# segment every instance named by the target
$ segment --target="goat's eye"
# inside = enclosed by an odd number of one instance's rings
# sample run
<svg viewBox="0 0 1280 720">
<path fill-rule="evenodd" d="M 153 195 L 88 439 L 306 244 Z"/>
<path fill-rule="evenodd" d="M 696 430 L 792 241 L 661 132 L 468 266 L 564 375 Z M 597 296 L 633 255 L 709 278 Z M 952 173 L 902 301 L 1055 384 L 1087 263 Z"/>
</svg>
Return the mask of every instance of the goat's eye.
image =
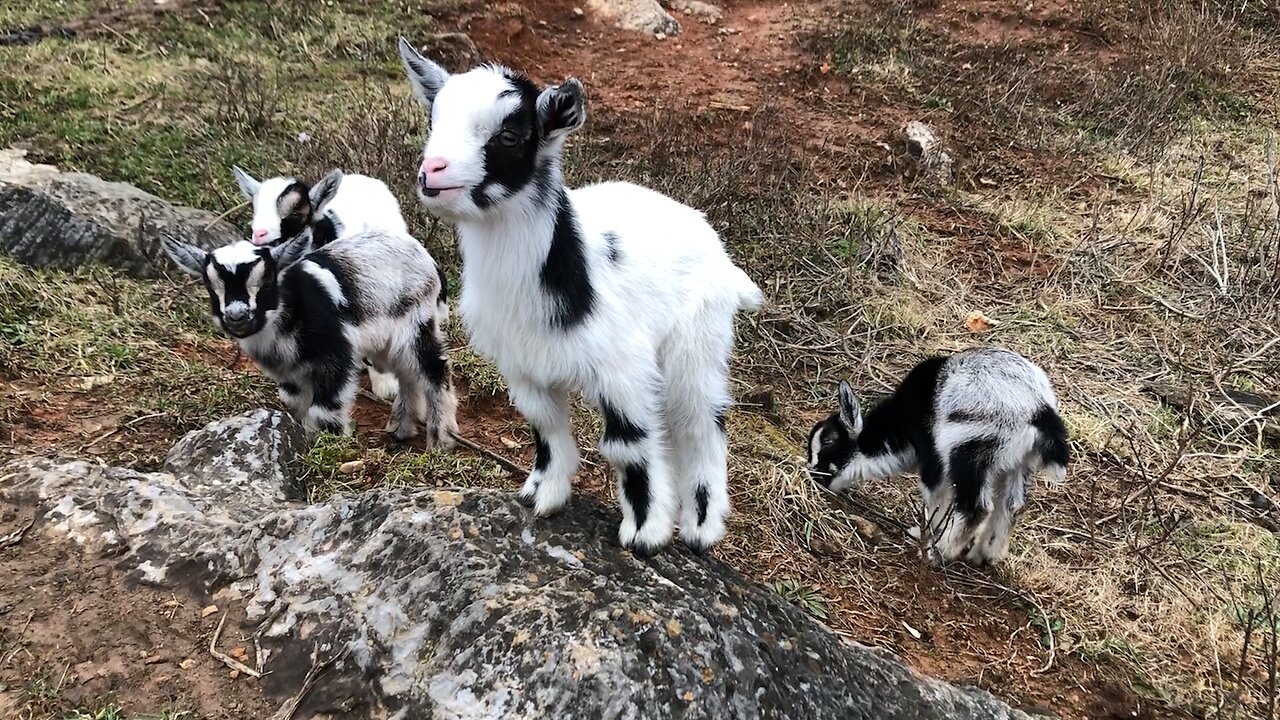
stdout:
<svg viewBox="0 0 1280 720">
<path fill-rule="evenodd" d="M 519 143 L 519 138 L 515 132 L 508 129 L 504 129 L 498 134 L 497 138 L 500 144 L 505 147 L 514 147 Z"/>
</svg>

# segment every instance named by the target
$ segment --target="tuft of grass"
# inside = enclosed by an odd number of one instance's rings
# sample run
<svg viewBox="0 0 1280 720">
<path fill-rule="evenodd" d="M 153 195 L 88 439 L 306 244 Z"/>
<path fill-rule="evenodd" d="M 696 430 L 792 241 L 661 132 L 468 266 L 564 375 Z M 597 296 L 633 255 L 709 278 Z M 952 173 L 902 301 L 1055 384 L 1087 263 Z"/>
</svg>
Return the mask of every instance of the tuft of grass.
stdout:
<svg viewBox="0 0 1280 720">
<path fill-rule="evenodd" d="M 828 616 L 827 601 L 822 595 L 820 590 L 813 586 L 805 584 L 793 579 L 785 579 L 774 582 L 770 587 L 780 596 L 821 620 L 826 620 Z"/>
</svg>

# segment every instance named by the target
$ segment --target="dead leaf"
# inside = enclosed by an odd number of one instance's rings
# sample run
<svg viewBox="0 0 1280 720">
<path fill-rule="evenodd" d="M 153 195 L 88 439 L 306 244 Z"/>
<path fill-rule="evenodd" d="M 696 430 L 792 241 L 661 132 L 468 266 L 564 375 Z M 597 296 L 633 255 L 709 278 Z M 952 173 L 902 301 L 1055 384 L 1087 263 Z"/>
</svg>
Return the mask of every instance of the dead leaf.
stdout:
<svg viewBox="0 0 1280 720">
<path fill-rule="evenodd" d="M 228 654 L 239 661 L 243 662 L 248 660 L 248 653 L 246 647 L 242 646 L 238 646 L 231 649 Z"/>
<path fill-rule="evenodd" d="M 220 609 L 215 605 L 209 605 L 202 609 L 200 615 L 202 619 L 208 617 L 213 614 L 217 613 Z"/>
<path fill-rule="evenodd" d="M 967 315 L 964 322 L 964 326 L 966 330 L 972 333 L 981 333 L 990 331 L 998 324 L 979 310 L 974 310 Z"/>
<path fill-rule="evenodd" d="M 908 624 L 904 620 L 901 623 L 911 636 L 917 640 L 921 640 L 922 636 L 921 632 Z"/>
<path fill-rule="evenodd" d="M 672 619 L 667 621 L 666 626 L 666 630 L 671 637 L 676 637 L 680 635 L 682 631 L 681 625 L 677 620 Z"/>
<path fill-rule="evenodd" d="M 166 659 L 162 654 L 157 654 L 148 656 L 144 660 L 144 665 L 152 665 L 162 663 L 166 661 Z"/>
<path fill-rule="evenodd" d="M 831 69 L 831 65 L 829 61 L 824 61 L 819 67 L 819 72 L 824 75 L 829 74 Z"/>
<path fill-rule="evenodd" d="M 237 679 L 241 673 L 237 670 L 233 669 L 229 671 L 228 677 L 233 680 Z"/>
<path fill-rule="evenodd" d="M 184 670 L 190 669 L 196 665 L 197 661 L 192 658 L 186 658 L 179 663 L 179 667 Z"/>
<path fill-rule="evenodd" d="M 73 384 L 77 388 L 84 391 L 90 391 L 97 387 L 103 386 L 111 383 L 115 380 L 114 376 L 108 375 L 100 375 L 98 376 L 90 376 L 77 378 Z"/>
</svg>

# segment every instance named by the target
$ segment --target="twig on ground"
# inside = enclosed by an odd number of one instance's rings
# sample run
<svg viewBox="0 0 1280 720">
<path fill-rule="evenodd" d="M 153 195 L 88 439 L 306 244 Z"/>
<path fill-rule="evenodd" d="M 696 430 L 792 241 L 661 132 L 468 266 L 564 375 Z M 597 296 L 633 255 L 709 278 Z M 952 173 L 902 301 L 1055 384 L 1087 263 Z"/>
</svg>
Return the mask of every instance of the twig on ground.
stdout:
<svg viewBox="0 0 1280 720">
<path fill-rule="evenodd" d="M 13 532 L 3 537 L 0 537 L 0 548 L 5 548 L 15 546 L 21 543 L 27 532 L 36 524 L 34 515 L 24 526 Z"/>
<path fill-rule="evenodd" d="M 327 660 L 321 663 L 317 663 L 314 652 L 312 656 L 312 665 L 305 677 L 302 685 L 298 692 L 285 703 L 277 712 L 272 715 L 271 720 L 291 720 L 294 716 L 303 699 L 317 683 L 320 676 L 335 662 L 345 657 L 350 651 L 349 645 L 341 651 L 335 654 Z"/>
<path fill-rule="evenodd" d="M 217 645 L 226 621 L 229 611 L 225 611 L 210 641 L 209 651 L 212 656 L 220 661 L 229 668 L 236 670 L 248 676 L 255 678 L 261 678 L 263 674 L 247 666 L 228 655 L 218 650 Z"/>
</svg>

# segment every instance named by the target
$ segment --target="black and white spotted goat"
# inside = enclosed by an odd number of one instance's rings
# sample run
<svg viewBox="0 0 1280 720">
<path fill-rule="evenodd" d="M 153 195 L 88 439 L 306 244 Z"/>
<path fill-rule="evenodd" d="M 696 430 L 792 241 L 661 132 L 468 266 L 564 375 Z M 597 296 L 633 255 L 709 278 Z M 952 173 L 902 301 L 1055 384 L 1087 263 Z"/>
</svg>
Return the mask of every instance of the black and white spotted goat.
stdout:
<svg viewBox="0 0 1280 720">
<path fill-rule="evenodd" d="M 939 564 L 959 559 L 983 567 L 1004 559 L 1013 522 L 1023 509 L 1030 475 L 1042 469 L 1053 483 L 1063 482 L 1069 458 L 1067 431 L 1056 409 L 1056 397 L 1044 370 L 1012 351 L 994 348 L 975 348 L 947 357 L 933 357 L 914 367 L 891 396 L 863 416 L 859 402 L 847 382 L 840 383 L 838 411 L 814 426 L 809 437 L 807 467 L 814 481 L 835 492 L 855 484 L 917 470 L 927 519 L 923 545 L 930 563 Z"/>
<path fill-rule="evenodd" d="M 542 89 L 511 69 L 490 65 L 452 76 L 401 39 L 400 53 L 416 97 L 430 108 L 431 125 L 417 182 L 418 195 L 429 212 L 456 223 L 463 263 L 459 311 L 477 350 L 498 364 L 514 402 L 533 428 L 536 465 L 519 495 L 542 516 L 566 505 L 579 457 L 570 423 L 568 393 L 578 391 L 601 411 L 605 426 L 599 449 L 615 471 L 623 513 L 619 542 L 641 555 L 653 554 L 669 542 L 678 516 L 681 540 L 699 551 L 723 538 L 727 514 L 725 413 L 731 402 L 728 374 L 736 312 L 761 306 L 762 292 L 728 257 L 718 236 L 701 213 L 644 187 L 614 182 L 566 190 L 560 168 L 563 143 L 586 119 L 584 90 L 577 80 Z"/>
<path fill-rule="evenodd" d="M 242 193 L 252 204 L 251 240 L 257 246 L 273 246 L 292 240 L 309 231 L 313 247 L 320 248 L 336 239 L 364 232 L 382 232 L 394 235 L 407 235 L 408 231 L 397 200 L 384 183 L 372 177 L 332 170 L 312 187 L 294 177 L 274 177 L 259 181 L 236 165 L 231 168 Z M 382 400 L 391 400 L 398 390 L 394 374 L 378 372 L 371 364 L 368 368 L 372 392 Z M 441 272 L 440 310 L 447 315 L 447 282 Z"/>
<path fill-rule="evenodd" d="M 356 393 L 360 357 L 398 378 L 400 391 L 393 403 L 387 430 L 398 441 L 417 435 L 420 424 L 425 424 L 430 445 L 451 445 L 456 426 L 456 407 L 438 297 L 441 289 L 435 261 L 416 239 L 406 234 L 367 232 L 347 236 L 312 251 L 307 234 L 278 245 L 261 248 L 245 240 L 207 252 L 167 237 L 163 244 L 171 259 L 186 272 L 202 278 L 209 295 L 213 320 L 279 387 L 281 400 L 309 431 L 347 432 Z"/>
</svg>

